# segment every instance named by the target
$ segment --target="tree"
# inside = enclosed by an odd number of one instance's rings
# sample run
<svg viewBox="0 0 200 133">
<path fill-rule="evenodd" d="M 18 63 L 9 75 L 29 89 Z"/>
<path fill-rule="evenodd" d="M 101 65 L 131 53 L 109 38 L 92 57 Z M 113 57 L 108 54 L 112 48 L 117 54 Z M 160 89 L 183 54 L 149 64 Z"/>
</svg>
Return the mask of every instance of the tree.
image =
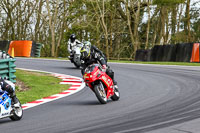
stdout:
<svg viewBox="0 0 200 133">
<path fill-rule="evenodd" d="M 150 18 L 150 0 L 148 0 L 147 10 L 148 14 L 147 28 L 146 31 L 146 38 L 145 49 L 148 49 L 149 37 L 150 23 L 151 19 Z"/>
<path fill-rule="evenodd" d="M 199 9 L 198 2 L 195 3 L 190 0 L 112 0 L 67 0 L 61 1 L 57 0 L 53 1 L 47 0 L 28 0 L 24 1 L 2 0 L 0 3 L 0 40 L 33 40 L 44 44 L 42 51 L 42 56 L 67 56 L 66 48 L 68 39 L 70 34 L 75 33 L 80 41 L 86 40 L 91 41 L 91 43 L 98 46 L 98 48 L 105 52 L 108 58 L 129 58 L 133 59 L 137 49 L 142 48 L 151 48 L 156 44 L 172 44 L 184 42 L 199 42 Z M 196 7 L 192 5 L 196 3 Z"/>
<path fill-rule="evenodd" d="M 190 0 L 187 0 L 186 8 L 185 17 L 184 26 L 184 30 L 187 36 L 187 42 L 190 42 L 191 38 L 190 31 Z"/>
</svg>

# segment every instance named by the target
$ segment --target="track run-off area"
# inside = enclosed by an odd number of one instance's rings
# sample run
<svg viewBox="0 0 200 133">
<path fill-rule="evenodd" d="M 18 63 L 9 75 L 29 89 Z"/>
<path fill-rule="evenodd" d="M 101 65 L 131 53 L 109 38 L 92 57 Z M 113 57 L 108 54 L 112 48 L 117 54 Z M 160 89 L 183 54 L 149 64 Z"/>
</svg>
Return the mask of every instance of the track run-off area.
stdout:
<svg viewBox="0 0 200 133">
<path fill-rule="evenodd" d="M 115 101 L 110 100 L 106 105 L 101 105 L 92 91 L 86 87 L 80 91 L 72 95 L 25 110 L 22 120 L 14 122 L 9 119 L 0 119 L 0 133 L 106 133 L 146 133 L 199 133 L 200 131 L 200 83 L 200 67 L 173 66 L 129 64 L 117 63 L 109 63 L 109 64 L 115 73 L 115 78 L 118 83 L 121 96 L 119 101 Z M 70 75 L 78 77 L 82 77 L 80 69 L 76 69 L 69 61 L 58 60 L 36 59 L 17 58 L 16 63 L 17 68 L 21 68 L 37 70 Z"/>
</svg>

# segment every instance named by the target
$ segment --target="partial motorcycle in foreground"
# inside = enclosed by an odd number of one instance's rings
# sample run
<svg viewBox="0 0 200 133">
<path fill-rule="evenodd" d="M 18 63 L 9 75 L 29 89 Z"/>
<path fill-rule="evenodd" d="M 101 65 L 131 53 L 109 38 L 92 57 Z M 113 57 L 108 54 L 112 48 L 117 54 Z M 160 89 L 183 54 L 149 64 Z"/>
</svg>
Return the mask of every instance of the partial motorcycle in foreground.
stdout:
<svg viewBox="0 0 200 133">
<path fill-rule="evenodd" d="M 85 69 L 85 75 L 84 73 L 83 78 L 85 82 L 96 95 L 97 98 L 101 104 L 106 104 L 109 98 L 110 98 L 114 101 L 115 101 L 119 100 L 120 96 L 120 94 L 118 88 L 115 88 L 113 82 L 113 80 L 104 72 L 102 70 L 101 66 L 98 64 L 93 64 L 89 66 Z"/>
<path fill-rule="evenodd" d="M 15 105 L 10 104 L 12 103 L 12 99 L 10 98 L 8 93 L 6 91 L 2 91 L 0 88 L 0 119 L 4 118 L 9 117 L 11 120 L 16 121 L 21 119 L 23 115 L 23 110 L 21 106 L 20 101 L 19 104 L 14 106 Z"/>
<path fill-rule="evenodd" d="M 73 49 L 71 55 L 68 57 L 73 64 L 74 62 L 75 67 L 78 68 L 81 66 L 81 62 L 80 55 L 81 57 L 80 49 L 82 48 L 83 44 L 78 44 L 78 46 Z"/>
</svg>

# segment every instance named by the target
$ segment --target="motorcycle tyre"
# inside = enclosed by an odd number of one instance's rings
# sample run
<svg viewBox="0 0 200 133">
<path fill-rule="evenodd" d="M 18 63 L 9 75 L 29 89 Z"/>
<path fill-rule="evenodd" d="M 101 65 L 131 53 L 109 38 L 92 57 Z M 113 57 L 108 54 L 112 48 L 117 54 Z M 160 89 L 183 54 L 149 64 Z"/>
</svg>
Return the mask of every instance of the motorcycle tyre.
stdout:
<svg viewBox="0 0 200 133">
<path fill-rule="evenodd" d="M 95 85 L 94 87 L 94 91 L 96 95 L 97 98 L 101 104 L 106 104 L 107 102 L 107 97 L 103 98 L 100 93 L 99 90 L 100 85 Z M 106 94 L 104 90 L 105 95 L 106 97 Z"/>
<path fill-rule="evenodd" d="M 73 59 L 70 59 L 71 63 L 74 63 Z"/>
<path fill-rule="evenodd" d="M 114 95 L 112 96 L 111 97 L 112 100 L 115 101 L 119 100 L 120 96 L 120 94 L 118 88 L 115 88 L 114 91 Z M 117 93 L 118 93 L 118 94 L 117 95 Z"/>
<path fill-rule="evenodd" d="M 20 110 L 22 111 L 21 114 L 22 112 L 21 116 L 18 116 L 15 111 L 11 117 L 10 115 L 10 119 L 14 121 L 17 121 L 21 119 L 23 115 L 23 110 L 21 106 L 21 102 L 20 105 Z"/>
<path fill-rule="evenodd" d="M 81 67 L 74 62 L 74 64 L 76 68 L 80 68 Z"/>
</svg>

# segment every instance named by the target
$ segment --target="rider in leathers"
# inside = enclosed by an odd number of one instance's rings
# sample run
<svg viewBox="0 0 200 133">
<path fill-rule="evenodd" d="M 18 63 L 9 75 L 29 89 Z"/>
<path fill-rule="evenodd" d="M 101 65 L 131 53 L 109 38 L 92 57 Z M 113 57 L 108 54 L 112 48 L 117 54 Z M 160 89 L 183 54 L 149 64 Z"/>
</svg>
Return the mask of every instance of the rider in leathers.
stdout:
<svg viewBox="0 0 200 133">
<path fill-rule="evenodd" d="M 7 81 L 0 77 L 0 89 L 4 90 L 2 91 L 7 91 L 9 94 L 12 100 L 12 104 L 14 105 L 18 105 L 19 104 L 19 100 L 17 98 L 14 90 L 13 87 L 12 83 L 11 83 L 8 81 Z"/>
<path fill-rule="evenodd" d="M 69 39 L 68 44 L 68 51 L 70 54 L 70 59 L 73 55 L 72 51 L 73 53 L 73 49 L 74 51 L 78 44 L 82 44 L 81 43 L 77 38 L 76 40 L 76 35 L 74 34 L 72 34 Z"/>
<path fill-rule="evenodd" d="M 99 50 L 96 46 L 92 45 L 91 46 L 90 42 L 87 42 L 81 50 L 81 54 L 82 66 L 81 64 L 82 68 L 82 75 L 84 74 L 86 67 L 94 63 L 98 63 L 98 61 L 101 65 L 104 72 L 105 71 L 107 75 L 111 77 L 113 81 L 116 88 L 119 88 L 117 87 L 117 83 L 114 79 L 114 73 L 111 68 L 107 65 L 107 61 L 106 57 L 103 53 L 103 52 Z M 86 45 L 89 43 L 90 45 Z"/>
</svg>

